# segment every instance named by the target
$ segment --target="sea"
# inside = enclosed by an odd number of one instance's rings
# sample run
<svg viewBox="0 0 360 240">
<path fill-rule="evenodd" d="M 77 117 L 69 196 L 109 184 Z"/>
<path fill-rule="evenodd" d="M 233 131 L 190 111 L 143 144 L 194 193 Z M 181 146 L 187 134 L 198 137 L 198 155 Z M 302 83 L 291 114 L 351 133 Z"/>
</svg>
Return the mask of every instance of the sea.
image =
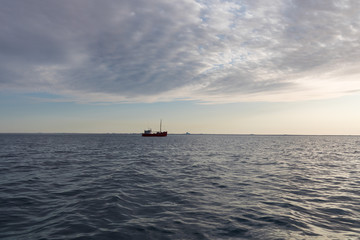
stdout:
<svg viewBox="0 0 360 240">
<path fill-rule="evenodd" d="M 137 134 L 0 134 L 0 239 L 142 239 L 336 239 L 360 239 L 360 136 L 303 136 L 279 135 L 171 135 L 161 138 L 147 138 Z"/>
</svg>

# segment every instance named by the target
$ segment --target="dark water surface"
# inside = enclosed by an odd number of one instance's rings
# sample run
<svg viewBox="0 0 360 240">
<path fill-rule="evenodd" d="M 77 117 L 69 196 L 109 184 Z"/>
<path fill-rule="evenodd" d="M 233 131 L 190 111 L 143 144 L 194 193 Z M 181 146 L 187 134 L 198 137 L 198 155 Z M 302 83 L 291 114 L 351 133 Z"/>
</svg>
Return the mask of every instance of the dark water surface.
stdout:
<svg viewBox="0 0 360 240">
<path fill-rule="evenodd" d="M 0 239 L 360 239 L 360 136 L 259 136 L 229 135 L 171 135 L 165 138 L 143 138 L 139 135 L 33 134 L 0 134 Z"/>
</svg>

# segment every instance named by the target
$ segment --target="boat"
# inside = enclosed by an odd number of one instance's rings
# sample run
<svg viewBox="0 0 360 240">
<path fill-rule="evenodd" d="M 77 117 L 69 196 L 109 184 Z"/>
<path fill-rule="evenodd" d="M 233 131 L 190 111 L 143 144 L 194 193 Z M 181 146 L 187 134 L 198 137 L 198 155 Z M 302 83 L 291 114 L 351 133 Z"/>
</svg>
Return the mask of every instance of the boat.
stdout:
<svg viewBox="0 0 360 240">
<path fill-rule="evenodd" d="M 163 133 L 161 126 L 162 128 L 162 120 L 160 120 L 160 131 L 156 132 L 152 132 L 152 130 L 150 129 L 146 130 L 145 129 L 143 134 L 142 132 L 142 136 L 145 137 L 166 137 L 167 135 L 167 131 L 164 131 Z"/>
</svg>

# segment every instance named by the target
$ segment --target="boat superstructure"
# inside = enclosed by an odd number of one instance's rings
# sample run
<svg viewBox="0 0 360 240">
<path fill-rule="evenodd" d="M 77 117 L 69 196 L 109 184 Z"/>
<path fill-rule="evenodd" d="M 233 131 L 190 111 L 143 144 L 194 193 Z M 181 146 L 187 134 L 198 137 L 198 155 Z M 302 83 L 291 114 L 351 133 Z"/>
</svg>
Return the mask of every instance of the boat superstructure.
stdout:
<svg viewBox="0 0 360 240">
<path fill-rule="evenodd" d="M 152 132 L 152 130 L 150 129 L 146 130 L 145 129 L 143 134 L 142 132 L 142 136 L 145 137 L 166 137 L 167 135 L 167 131 L 162 131 L 162 120 L 160 120 L 160 131 L 156 132 Z"/>
</svg>

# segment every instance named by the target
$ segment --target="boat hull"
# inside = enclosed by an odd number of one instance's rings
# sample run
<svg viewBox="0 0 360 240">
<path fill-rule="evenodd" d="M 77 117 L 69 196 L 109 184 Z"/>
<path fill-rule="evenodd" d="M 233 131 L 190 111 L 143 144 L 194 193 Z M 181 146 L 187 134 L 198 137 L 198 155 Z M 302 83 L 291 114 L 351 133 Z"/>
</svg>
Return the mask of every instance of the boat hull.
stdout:
<svg viewBox="0 0 360 240">
<path fill-rule="evenodd" d="M 156 133 L 143 133 L 142 136 L 145 137 L 165 137 L 167 136 L 167 132 L 158 132 Z"/>
</svg>

